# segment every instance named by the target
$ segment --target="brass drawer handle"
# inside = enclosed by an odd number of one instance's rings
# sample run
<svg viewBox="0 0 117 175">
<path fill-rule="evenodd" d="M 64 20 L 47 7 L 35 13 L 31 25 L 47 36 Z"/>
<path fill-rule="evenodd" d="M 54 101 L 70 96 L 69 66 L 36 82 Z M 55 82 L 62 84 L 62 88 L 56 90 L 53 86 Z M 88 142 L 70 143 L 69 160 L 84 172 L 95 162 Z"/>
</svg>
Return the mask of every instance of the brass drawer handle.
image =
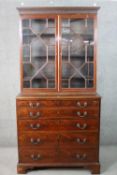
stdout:
<svg viewBox="0 0 117 175">
<path fill-rule="evenodd" d="M 82 107 L 87 107 L 88 103 L 86 102 L 85 101 L 82 105 L 80 102 L 77 102 L 77 106 Z"/>
<path fill-rule="evenodd" d="M 82 118 L 87 116 L 87 111 L 84 111 L 82 115 L 81 112 L 80 113 L 78 110 L 77 115 Z"/>
<path fill-rule="evenodd" d="M 76 154 L 76 158 L 79 160 L 84 160 L 88 157 L 87 156 L 86 154 L 80 155 L 81 154 Z"/>
<path fill-rule="evenodd" d="M 87 128 L 87 124 L 85 123 L 82 125 L 78 123 L 77 122 L 76 127 L 83 130 Z"/>
<path fill-rule="evenodd" d="M 85 144 L 87 141 L 87 139 L 85 137 L 82 141 L 80 138 L 77 138 L 77 143 L 81 144 Z"/>
<path fill-rule="evenodd" d="M 40 112 L 38 112 L 34 115 L 31 111 L 29 114 L 29 116 L 33 119 L 38 119 L 36 118 L 40 117 Z"/>
<path fill-rule="evenodd" d="M 29 107 L 34 108 L 41 106 L 40 105 L 40 103 L 39 102 L 35 103 L 30 102 L 29 105 Z"/>
<path fill-rule="evenodd" d="M 40 139 L 40 138 L 35 139 L 31 138 L 30 141 L 31 143 L 35 145 L 39 144 L 41 140 Z"/>
<path fill-rule="evenodd" d="M 33 154 L 30 156 L 32 160 L 38 160 L 42 157 L 41 156 L 40 154 L 35 155 Z"/>
<path fill-rule="evenodd" d="M 30 127 L 34 130 L 39 129 L 40 128 L 40 124 L 35 124 L 37 125 L 30 124 Z"/>
</svg>

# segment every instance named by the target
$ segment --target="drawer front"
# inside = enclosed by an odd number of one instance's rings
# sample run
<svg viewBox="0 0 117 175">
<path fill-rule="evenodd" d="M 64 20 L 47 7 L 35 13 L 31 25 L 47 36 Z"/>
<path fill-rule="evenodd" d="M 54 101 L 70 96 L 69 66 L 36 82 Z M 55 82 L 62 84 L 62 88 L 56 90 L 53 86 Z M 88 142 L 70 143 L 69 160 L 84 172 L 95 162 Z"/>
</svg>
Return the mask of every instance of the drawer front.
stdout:
<svg viewBox="0 0 117 175">
<path fill-rule="evenodd" d="M 44 117 L 45 118 L 57 118 L 55 117 L 59 116 L 59 109 L 58 111 L 56 107 L 54 110 L 54 108 L 50 109 L 45 108 L 43 109 L 30 109 L 25 107 L 21 107 L 23 108 L 18 109 L 17 114 L 18 112 L 18 117 L 21 119 L 40 119 Z"/>
<path fill-rule="evenodd" d="M 23 132 L 19 137 L 19 145 L 22 146 L 29 146 L 43 148 L 54 148 L 58 146 L 58 143 L 60 143 L 60 147 L 76 148 L 79 147 L 96 147 L 98 144 L 98 133 L 84 133 L 74 132 L 76 133 L 68 132 L 59 132 L 58 134 L 50 133 L 30 132 Z"/>
<path fill-rule="evenodd" d="M 65 119 L 61 120 L 19 120 L 18 123 L 20 132 L 25 131 L 63 131 L 61 130 L 73 131 L 71 130 L 75 131 L 79 130 L 80 131 L 85 131 L 89 130 L 91 131 L 95 130 L 93 131 L 98 131 L 98 120 L 92 119 L 85 120 L 84 118 L 84 120 L 80 119 L 79 120 L 73 119 L 69 120 Z"/>
<path fill-rule="evenodd" d="M 64 117 L 70 118 L 71 116 L 71 118 L 75 117 L 78 118 L 94 118 L 99 117 L 99 110 L 97 109 L 84 109 L 68 108 L 70 109 L 66 108 L 52 108 L 34 109 L 30 109 L 25 107 L 21 107 L 23 108 L 18 109 L 18 117 L 22 119 L 33 119 L 50 118 L 55 118 L 59 117 L 66 118 Z"/>
<path fill-rule="evenodd" d="M 19 145 L 22 146 L 29 146 L 33 148 L 37 148 L 37 147 L 41 149 L 42 148 L 46 148 L 44 149 L 50 148 L 54 148 L 58 146 L 58 136 L 57 134 L 49 133 L 31 132 L 27 132 L 20 134 L 19 139 Z"/>
<path fill-rule="evenodd" d="M 32 109 L 39 109 L 45 107 L 55 107 L 60 105 L 60 101 L 58 100 L 26 100 L 22 101 L 21 100 L 17 101 L 17 106 L 20 107 L 26 107 Z"/>
<path fill-rule="evenodd" d="M 77 107 L 78 109 L 87 108 L 91 108 L 89 107 L 93 108 L 91 107 L 95 108 L 94 107 L 98 108 L 99 106 L 99 100 L 95 100 L 83 99 L 84 100 L 80 99 L 76 99 L 78 100 L 62 100 L 61 102 L 61 106 L 65 106 L 63 107 L 67 106 L 66 107 L 72 106 L 70 107 Z"/>
<path fill-rule="evenodd" d="M 64 108 L 62 109 L 58 112 L 61 118 L 62 117 L 68 117 L 69 118 L 71 117 L 74 118 L 72 117 L 80 119 L 81 118 L 94 118 L 99 117 L 99 113 L 98 109 L 83 109 L 69 108 Z"/>
<path fill-rule="evenodd" d="M 98 151 L 95 149 L 79 149 L 81 150 L 75 149 L 74 150 L 68 149 L 61 150 L 49 149 L 33 149 L 30 147 L 27 148 L 29 149 L 23 148 L 19 149 L 20 154 L 19 155 L 19 162 L 24 163 L 32 163 L 36 164 L 37 163 L 42 164 L 40 163 L 45 164 L 54 163 L 76 163 L 89 162 L 98 161 Z"/>
<path fill-rule="evenodd" d="M 71 130 L 80 131 L 89 131 L 87 130 L 92 131 L 98 131 L 98 120 L 92 119 L 87 119 L 89 120 L 83 119 L 85 120 L 80 119 L 78 120 L 74 119 L 68 120 L 62 119 L 64 120 L 60 120 L 60 130 L 64 130 L 73 131 Z"/>
<path fill-rule="evenodd" d="M 98 144 L 98 133 L 81 133 L 77 132 L 73 133 L 67 132 L 63 132 L 62 134 L 61 132 L 60 142 L 60 146 L 63 148 L 74 148 L 83 147 L 81 148 L 86 147 L 96 147 Z"/>
<path fill-rule="evenodd" d="M 20 151 L 19 161 L 22 163 L 34 163 L 34 164 L 38 163 L 42 164 L 40 163 L 53 163 L 57 161 L 58 159 L 58 154 L 56 150 L 50 149 L 42 150 L 44 149 L 33 149 L 30 147 L 27 148 L 29 149 L 22 149 L 18 150 Z"/>
<path fill-rule="evenodd" d="M 71 163 L 75 162 L 73 163 L 82 162 L 87 162 L 98 161 L 98 154 L 96 149 L 92 149 L 88 148 L 90 149 L 79 149 L 81 150 L 77 149 L 65 149 L 61 150 L 61 154 L 60 152 L 61 157 L 61 161 L 70 163 L 71 161 Z"/>
<path fill-rule="evenodd" d="M 18 123 L 19 130 L 20 132 L 27 131 L 51 131 L 58 130 L 59 126 L 59 121 L 55 120 L 45 120 L 47 121 L 43 120 L 37 120 L 39 121 L 35 120 L 36 121 L 32 120 L 19 120 Z"/>
</svg>

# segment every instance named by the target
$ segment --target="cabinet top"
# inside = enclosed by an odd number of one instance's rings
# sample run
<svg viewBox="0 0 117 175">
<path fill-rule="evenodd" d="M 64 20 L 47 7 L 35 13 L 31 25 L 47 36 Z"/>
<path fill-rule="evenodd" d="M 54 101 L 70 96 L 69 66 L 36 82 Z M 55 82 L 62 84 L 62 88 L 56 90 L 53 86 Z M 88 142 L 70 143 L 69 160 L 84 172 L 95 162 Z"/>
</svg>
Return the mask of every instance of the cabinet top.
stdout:
<svg viewBox="0 0 117 175">
<path fill-rule="evenodd" d="M 65 13 L 63 14 L 72 13 L 70 14 L 74 13 L 72 14 L 77 13 L 97 13 L 97 11 L 101 8 L 97 6 L 93 7 L 95 6 L 90 7 L 92 6 L 86 6 L 88 7 L 84 6 L 83 6 L 81 7 L 18 7 L 17 10 L 19 11 L 20 15 L 31 14 L 39 14 L 43 13 L 50 14 L 54 13 L 55 14 L 61 14 Z"/>
<path fill-rule="evenodd" d="M 21 100 L 26 99 L 24 100 L 29 99 L 56 99 L 54 98 L 59 99 L 67 99 L 65 100 L 70 99 L 78 99 L 82 98 L 87 99 L 85 98 L 89 99 L 91 98 L 94 99 L 92 98 L 96 99 L 94 98 L 100 99 L 101 97 L 99 94 L 95 93 L 82 93 L 72 94 L 66 93 L 68 94 L 62 93 L 50 93 L 46 94 L 48 93 L 43 94 L 45 93 L 31 94 L 23 94 L 21 93 L 17 95 L 16 99 L 23 99 Z"/>
</svg>

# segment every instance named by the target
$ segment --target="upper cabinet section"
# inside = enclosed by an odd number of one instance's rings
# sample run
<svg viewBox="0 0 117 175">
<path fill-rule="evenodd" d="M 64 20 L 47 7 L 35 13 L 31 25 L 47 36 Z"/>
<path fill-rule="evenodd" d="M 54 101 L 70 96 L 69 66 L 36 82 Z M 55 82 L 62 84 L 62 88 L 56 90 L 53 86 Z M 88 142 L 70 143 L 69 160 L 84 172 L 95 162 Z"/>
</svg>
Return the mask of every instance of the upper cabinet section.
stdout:
<svg viewBox="0 0 117 175">
<path fill-rule="evenodd" d="M 80 92 L 95 92 L 96 90 L 96 26 L 96 13 L 99 8 L 97 7 L 88 7 L 56 8 L 43 8 L 18 8 L 21 18 L 21 24 L 20 28 L 21 44 L 20 54 L 21 72 L 21 91 L 25 93 L 42 92 L 69 92 L 73 91 Z"/>
</svg>

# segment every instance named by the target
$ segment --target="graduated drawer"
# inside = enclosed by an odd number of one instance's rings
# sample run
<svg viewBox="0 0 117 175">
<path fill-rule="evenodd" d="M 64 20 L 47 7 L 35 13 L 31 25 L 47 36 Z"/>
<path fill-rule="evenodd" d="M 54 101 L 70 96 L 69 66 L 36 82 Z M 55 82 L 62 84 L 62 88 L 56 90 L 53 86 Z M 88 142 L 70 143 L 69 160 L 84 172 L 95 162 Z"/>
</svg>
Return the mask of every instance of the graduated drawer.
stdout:
<svg viewBox="0 0 117 175">
<path fill-rule="evenodd" d="M 85 162 L 99 161 L 98 160 L 98 153 L 97 149 L 87 148 L 75 149 L 69 148 L 71 149 L 66 148 L 62 148 L 64 149 L 61 149 L 61 154 L 60 152 L 61 157 L 61 161 L 63 162 L 70 163 Z"/>
<path fill-rule="evenodd" d="M 57 120 L 45 120 L 47 121 L 43 120 L 37 120 L 39 121 L 35 120 L 19 120 L 18 123 L 18 127 L 20 132 L 25 131 L 51 131 L 58 130 L 59 126 L 59 121 Z"/>
<path fill-rule="evenodd" d="M 37 147 L 41 149 L 42 148 L 55 148 L 57 146 L 58 142 L 58 136 L 57 134 L 49 133 L 31 132 L 25 132 L 19 135 L 19 145 L 22 146 L 29 146 L 33 148 L 36 148 Z"/>
<path fill-rule="evenodd" d="M 60 130 L 75 131 L 91 131 L 95 130 L 93 131 L 98 131 L 99 123 L 98 125 L 98 120 L 94 119 L 82 119 L 84 120 L 80 119 L 72 119 L 68 120 L 66 119 L 62 119 L 64 120 L 60 120 Z"/>
<path fill-rule="evenodd" d="M 18 122 L 19 130 L 22 131 L 61 131 L 62 130 L 73 131 L 71 130 L 76 131 L 86 131 L 90 130 L 90 131 L 94 130 L 98 130 L 98 120 L 92 119 L 87 119 L 89 120 L 83 119 L 84 120 L 80 119 L 79 120 L 73 119 L 69 120 L 65 119 L 61 120 L 19 120 Z"/>
<path fill-rule="evenodd" d="M 17 114 L 18 112 L 18 117 L 24 119 L 28 119 L 26 118 L 31 119 L 52 118 L 61 117 L 59 118 L 63 117 L 62 118 L 66 117 L 68 118 L 72 117 L 73 119 L 73 117 L 80 118 L 94 118 L 99 116 L 99 110 L 97 109 L 79 109 L 71 107 L 67 108 L 66 106 L 66 108 L 62 108 L 62 106 L 59 110 L 59 108 L 51 108 L 35 109 L 30 109 L 25 107 L 21 107 L 23 108 L 18 109 Z"/>
<path fill-rule="evenodd" d="M 26 148 L 22 148 L 18 151 L 20 152 L 19 157 L 19 162 L 24 163 L 36 163 L 34 164 L 39 163 L 39 164 L 43 163 L 45 164 L 46 163 L 54 163 L 58 160 L 58 156 L 59 156 L 57 151 L 56 150 L 56 149 L 32 149 L 32 147 L 28 147 L 28 149 Z"/>
<path fill-rule="evenodd" d="M 62 134 L 61 132 L 60 146 L 63 148 L 71 148 L 86 147 L 96 147 L 98 144 L 98 133 L 83 133 L 85 132 L 81 133 L 77 132 L 72 133 L 68 132 L 63 132 Z"/>
<path fill-rule="evenodd" d="M 20 152 L 19 157 L 19 162 L 24 163 L 35 163 L 33 164 L 39 163 L 41 166 L 41 163 L 45 165 L 45 164 L 56 163 L 61 163 L 59 164 L 66 163 L 77 163 L 98 161 L 98 151 L 95 149 L 83 149 L 83 148 L 79 150 L 80 149 L 57 149 L 59 150 L 55 149 L 33 149 L 30 147 L 27 148 L 29 149 L 23 148 L 22 148 L 18 151 Z"/>
</svg>

